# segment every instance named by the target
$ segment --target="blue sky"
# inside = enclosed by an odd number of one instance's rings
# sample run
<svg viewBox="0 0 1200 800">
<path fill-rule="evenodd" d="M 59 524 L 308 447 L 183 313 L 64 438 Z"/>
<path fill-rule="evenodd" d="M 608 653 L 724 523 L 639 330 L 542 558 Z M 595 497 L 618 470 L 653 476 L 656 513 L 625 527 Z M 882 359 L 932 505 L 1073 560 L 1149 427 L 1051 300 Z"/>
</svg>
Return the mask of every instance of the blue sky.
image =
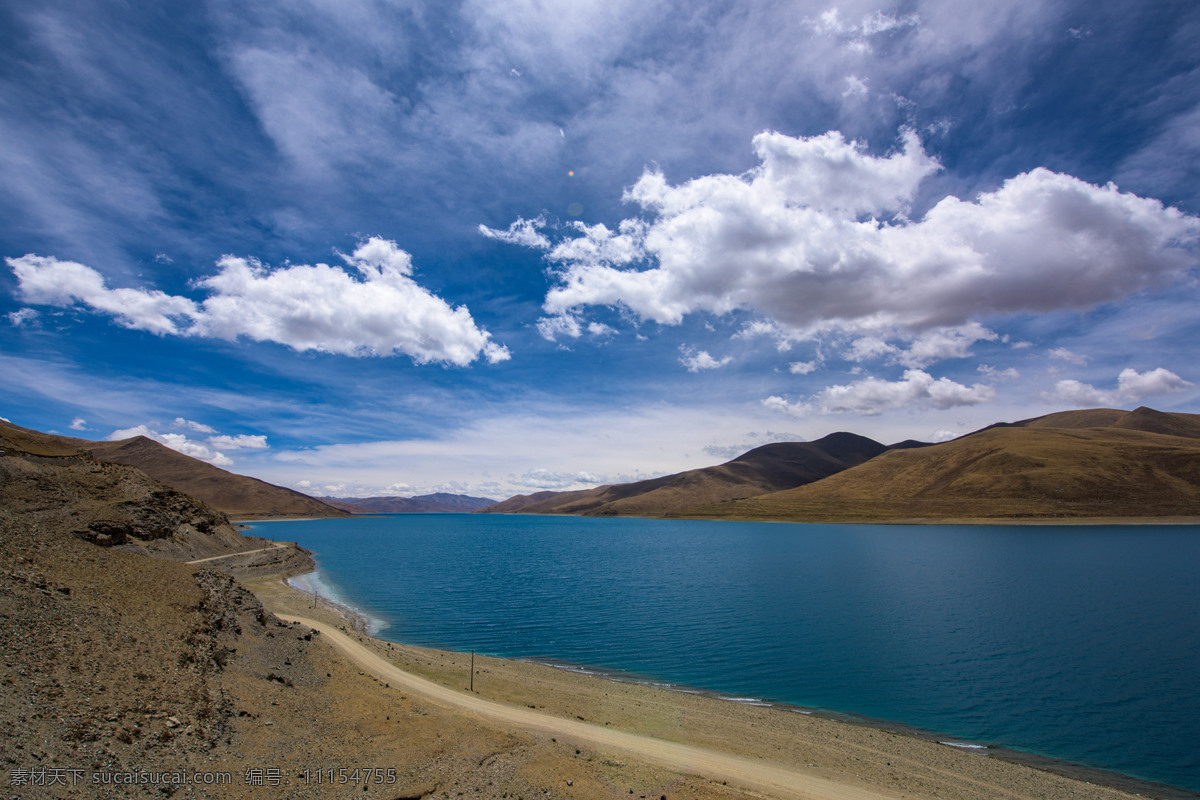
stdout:
<svg viewBox="0 0 1200 800">
<path fill-rule="evenodd" d="M 216 1 L 141 6 L 111 2 L 0 5 L 0 416 L 29 427 L 98 439 L 142 433 L 227 468 L 316 494 L 361 495 L 452 491 L 496 497 L 628 480 L 721 462 L 755 445 L 853 430 L 883 441 L 945 439 L 997 421 L 1096 405 L 1200 412 L 1200 283 L 1200 8 L 1190 2 L 714 2 L 474 0 L 440 3 L 358 0 Z"/>
</svg>

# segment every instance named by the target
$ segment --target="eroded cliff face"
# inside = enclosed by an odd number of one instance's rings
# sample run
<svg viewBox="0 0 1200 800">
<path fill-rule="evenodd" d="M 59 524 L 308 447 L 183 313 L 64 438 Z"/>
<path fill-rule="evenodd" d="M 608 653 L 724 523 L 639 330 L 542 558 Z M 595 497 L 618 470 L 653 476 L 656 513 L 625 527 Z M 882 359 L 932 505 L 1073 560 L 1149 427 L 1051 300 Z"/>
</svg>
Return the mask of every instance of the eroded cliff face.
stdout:
<svg viewBox="0 0 1200 800">
<path fill-rule="evenodd" d="M 10 511 L 20 516 L 38 520 L 96 545 L 115 546 L 166 539 L 181 539 L 194 532 L 210 536 L 226 530 L 236 534 L 225 515 L 189 497 L 159 484 L 133 468 L 97 461 L 88 453 L 49 456 L 13 451 L 10 447 L 0 459 L 0 499 Z"/>
<path fill-rule="evenodd" d="M 100 461 L 87 452 L 67 445 L 56 437 L 6 426 L 0 429 L 0 505 L 31 533 L 38 530 L 66 533 L 92 545 L 155 556 L 173 561 L 189 561 L 263 549 L 273 544 L 267 540 L 242 535 L 221 511 L 155 480 L 134 467 Z M 310 556 L 294 546 L 262 555 L 257 561 L 274 572 L 302 572 L 313 568 Z M 253 562 L 245 558 L 229 562 L 247 566 Z"/>
</svg>

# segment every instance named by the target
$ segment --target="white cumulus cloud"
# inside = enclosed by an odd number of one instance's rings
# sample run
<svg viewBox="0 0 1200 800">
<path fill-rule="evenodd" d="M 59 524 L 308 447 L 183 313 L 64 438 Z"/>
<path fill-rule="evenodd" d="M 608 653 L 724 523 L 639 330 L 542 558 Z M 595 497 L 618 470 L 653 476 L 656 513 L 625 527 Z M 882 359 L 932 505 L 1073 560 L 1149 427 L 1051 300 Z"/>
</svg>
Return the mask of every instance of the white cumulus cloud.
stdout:
<svg viewBox="0 0 1200 800">
<path fill-rule="evenodd" d="M 490 341 L 490 334 L 477 326 L 465 306 L 454 308 L 413 281 L 410 255 L 391 241 L 372 237 L 343 259 L 358 275 L 326 264 L 287 266 L 272 270 L 252 259 L 227 256 L 218 261 L 219 273 L 195 282 L 209 296 L 201 302 L 155 290 L 107 287 L 103 275 L 83 264 L 34 255 L 5 259 L 18 278 L 20 297 L 28 303 L 68 307 L 80 305 L 114 316 L 121 325 L 158 334 L 209 337 L 232 341 L 241 338 L 279 343 L 300 352 L 311 350 L 350 356 L 405 354 L 418 363 L 441 362 L 465 366 L 481 356 L 494 363 L 509 359 L 509 350 Z"/>
<path fill-rule="evenodd" d="M 1046 399 L 1078 406 L 1117 406 L 1138 403 L 1146 397 L 1180 392 L 1195 384 L 1162 367 L 1140 373 L 1131 368 L 1124 369 L 1118 376 L 1116 388 L 1109 390 L 1099 389 L 1089 384 L 1071 379 L 1060 380 L 1055 385 L 1054 390 L 1043 395 Z"/>
<path fill-rule="evenodd" d="M 770 396 L 762 403 L 769 408 L 798 415 L 856 413 L 871 416 L 893 409 L 908 407 L 944 409 L 978 404 L 989 401 L 995 397 L 995 389 L 988 385 L 978 383 L 969 387 L 944 377 L 936 378 L 920 369 L 908 369 L 899 381 L 888 381 L 870 377 L 849 384 L 829 386 L 804 401 L 790 403 L 778 396 Z"/>
<path fill-rule="evenodd" d="M 921 183 L 941 167 L 911 130 L 902 132 L 898 149 L 880 157 L 835 131 L 802 139 L 766 131 L 752 140 L 760 165 L 743 175 L 716 174 L 671 186 L 662 173 L 648 169 L 624 196 L 642 208 L 645 218 L 624 220 L 617 229 L 579 224 L 548 252 L 558 282 L 547 293 L 543 308 L 560 330 L 592 306 L 620 306 L 637 318 L 674 326 L 689 314 L 746 311 L 763 320 L 746 334 L 772 331 L 783 343 L 834 334 L 911 342 L 891 355 L 905 366 L 921 367 L 943 357 L 961 357 L 973 342 L 998 338 L 977 321 L 986 316 L 1092 307 L 1177 278 L 1195 264 L 1200 220 L 1161 203 L 1041 168 L 1018 175 L 970 200 L 945 196 L 918 219 L 907 218 Z"/>
<path fill-rule="evenodd" d="M 938 361 L 951 358 L 964 358 L 970 355 L 970 346 L 979 341 L 995 341 L 1000 338 L 998 334 L 975 322 L 970 322 L 965 325 L 951 328 L 940 328 L 924 332 L 915 338 L 907 349 L 897 356 L 896 361 L 901 364 L 912 367 L 923 367 Z"/>
<path fill-rule="evenodd" d="M 568 315 L 556 315 L 539 319 L 536 326 L 541 336 L 549 341 L 556 341 L 559 336 L 566 336 L 572 338 L 582 337 L 583 329 L 579 321 L 576 317 Z"/>
</svg>

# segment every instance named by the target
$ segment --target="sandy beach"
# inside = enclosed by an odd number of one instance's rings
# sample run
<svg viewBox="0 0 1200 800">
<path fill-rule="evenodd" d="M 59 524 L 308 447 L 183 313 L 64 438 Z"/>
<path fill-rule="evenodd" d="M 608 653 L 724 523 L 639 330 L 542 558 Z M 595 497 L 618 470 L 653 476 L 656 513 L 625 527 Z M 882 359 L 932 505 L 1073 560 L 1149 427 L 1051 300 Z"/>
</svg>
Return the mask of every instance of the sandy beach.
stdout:
<svg viewBox="0 0 1200 800">
<path fill-rule="evenodd" d="M 383 691 L 382 696 L 401 703 L 417 702 L 442 712 L 448 741 L 466 723 L 475 734 L 517 737 L 523 744 L 507 752 L 524 754 L 510 766 L 543 797 L 698 797 L 857 798 L 1074 798 L 1185 797 L 1189 794 L 1069 768 L 1070 776 L 1011 761 L 993 751 L 961 748 L 866 725 L 853 724 L 785 707 L 755 705 L 553 668 L 542 664 L 475 656 L 472 676 L 471 655 L 434 650 L 376 640 L 364 632 L 361 619 L 346 615 L 344 608 L 296 590 L 278 576 L 246 581 L 265 607 L 297 629 L 315 629 L 315 637 Z M 485 784 L 475 785 L 474 796 L 497 796 Z M 406 748 L 406 733 L 397 731 L 392 747 Z M 455 746 L 447 741 L 447 768 Z M 455 779 L 471 784 L 469 773 Z M 378 696 L 370 713 L 378 716 Z"/>
</svg>

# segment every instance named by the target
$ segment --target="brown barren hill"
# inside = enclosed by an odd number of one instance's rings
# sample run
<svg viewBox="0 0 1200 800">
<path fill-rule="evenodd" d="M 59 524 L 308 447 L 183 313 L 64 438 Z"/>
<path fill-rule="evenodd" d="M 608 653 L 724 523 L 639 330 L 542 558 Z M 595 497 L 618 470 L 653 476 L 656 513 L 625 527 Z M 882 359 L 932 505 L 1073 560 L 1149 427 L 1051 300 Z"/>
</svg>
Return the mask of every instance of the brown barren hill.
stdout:
<svg viewBox="0 0 1200 800">
<path fill-rule="evenodd" d="M 887 450 L 886 446 L 857 434 L 838 432 L 814 442 L 773 443 L 752 450 L 724 464 L 631 483 L 601 486 L 595 489 L 567 492 L 548 492 L 512 498 L 485 509 L 483 513 L 575 514 L 593 516 L 656 516 L 704 503 L 722 503 L 810 483 L 864 462 Z"/>
<path fill-rule="evenodd" d="M 266 540 L 242 535 L 220 510 L 160 482 L 133 466 L 102 461 L 65 438 L 27 429 L 0 421 L 0 507 L 16 519 L 35 520 L 66 536 L 100 547 L 180 561 L 228 559 L 268 547 L 274 552 L 250 560 L 275 567 L 285 563 L 311 569 L 311 560 L 292 546 L 278 546 Z"/>
<path fill-rule="evenodd" d="M 1053 414 L 1012 424 L 994 426 L 949 442 L 920 449 L 890 451 L 866 463 L 807 486 L 737 502 L 688 508 L 681 516 L 848 521 L 888 521 L 1108 519 L 1200 518 L 1200 416 L 1139 409 L 1132 412 L 1101 409 Z"/>
<path fill-rule="evenodd" d="M 65 440 L 91 452 L 98 460 L 134 466 L 164 484 L 194 497 L 236 518 L 318 518 L 350 516 L 349 512 L 334 508 L 312 497 L 250 477 L 232 473 L 178 452 L 143 436 L 109 442 L 79 440 Z"/>
</svg>

